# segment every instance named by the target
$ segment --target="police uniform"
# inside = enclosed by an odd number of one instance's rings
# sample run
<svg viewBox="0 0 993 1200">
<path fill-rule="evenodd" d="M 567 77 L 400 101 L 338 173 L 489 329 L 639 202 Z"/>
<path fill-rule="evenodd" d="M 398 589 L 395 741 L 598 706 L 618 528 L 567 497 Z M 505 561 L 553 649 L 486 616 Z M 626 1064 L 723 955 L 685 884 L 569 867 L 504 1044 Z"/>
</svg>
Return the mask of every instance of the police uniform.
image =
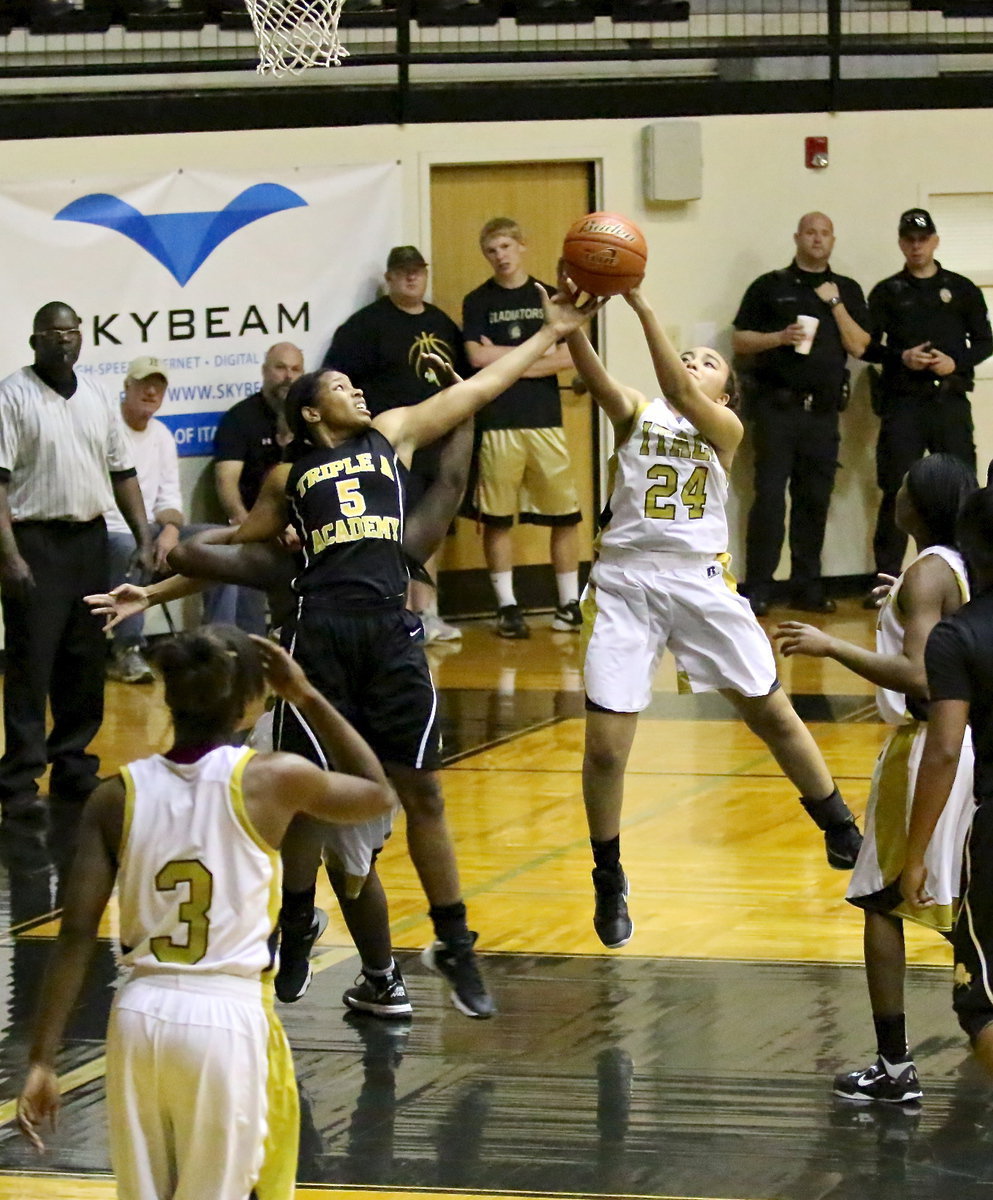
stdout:
<svg viewBox="0 0 993 1200">
<path fill-rule="evenodd" d="M 747 696 L 765 696 L 778 685 L 771 644 L 727 574 L 727 474 L 715 451 L 686 418 L 676 415 L 661 397 L 640 406 L 610 463 L 611 489 L 595 562 L 583 599 L 584 625 L 590 632 L 584 671 L 587 705 L 593 709 L 627 713 L 642 711 L 651 700 L 652 684 L 662 654 L 668 646 L 676 659 L 681 690 L 704 691 L 729 688 Z"/>
<path fill-rule="evenodd" d="M 847 398 L 846 351 L 832 310 L 834 303 L 821 300 L 814 290 L 826 282 L 835 283 L 849 316 L 862 328 L 868 328 L 868 312 L 859 283 L 829 270 L 808 273 L 793 262 L 789 267 L 760 276 L 747 289 L 733 323 L 735 329 L 762 332 L 780 331 L 805 314 L 819 320 L 809 355 L 798 354 L 793 346 L 780 346 L 757 354 L 750 375 L 747 416 L 751 419 L 754 444 L 754 499 L 748 521 L 746 547 L 746 582 L 749 596 L 768 600 L 784 539 L 787 485 L 790 491 L 790 584 L 799 602 L 822 600 L 821 555 L 837 465 L 840 438 L 838 416 Z"/>
<path fill-rule="evenodd" d="M 440 766 L 440 742 L 436 695 L 423 651 L 421 619 L 403 607 L 409 575 L 401 549 L 404 525 L 406 470 L 387 438 L 370 427 L 336 447 L 310 449 L 291 467 L 286 486 L 292 523 L 301 541 L 302 566 L 293 584 L 298 598 L 295 618 L 283 630 L 284 643 L 312 683 L 366 739 L 381 761 L 432 770 Z M 280 701 L 276 707 L 275 742 L 281 750 L 292 750 L 327 768 L 320 741 L 293 706 Z"/>
<path fill-rule="evenodd" d="M 113 1165 L 121 1200 L 244 1200 L 250 1193 L 260 1200 L 293 1200 L 299 1125 L 298 1103 L 289 1044 L 272 1010 L 273 936 L 280 904 L 281 867 L 279 853 L 264 841 L 245 812 L 241 776 L 254 751 L 222 745 L 187 765 L 156 755 L 121 768 L 127 795 L 118 879 L 122 957 L 131 974 L 115 997 L 107 1037 L 107 1091 Z"/>
<path fill-rule="evenodd" d="M 974 385 L 974 367 L 993 353 L 993 337 L 985 301 L 979 288 L 966 277 L 947 270 L 936 262 L 937 272 L 926 279 L 913 276 L 907 267 L 876 285 L 868 296 L 872 339 L 864 358 L 883 365 L 876 403 L 881 420 L 877 449 L 877 481 L 882 494 L 874 537 L 876 571 L 899 575 L 908 537 L 896 528 L 894 518 L 895 498 L 907 469 L 927 452 L 949 452 L 976 469 L 976 455 L 969 393 Z M 902 361 L 903 351 L 927 343 L 951 357 L 956 365 L 955 373 L 941 378 L 930 370 L 909 370 Z"/>
<path fill-rule="evenodd" d="M 879 754 L 872 780 L 862 845 L 846 897 L 855 906 L 872 911 L 887 913 L 946 932 L 954 926 L 955 903 L 959 895 L 963 847 L 973 815 L 973 754 L 971 737 L 966 733 L 949 799 L 933 833 L 925 857 L 929 892 L 936 902 L 932 908 L 920 909 L 905 904 L 900 897 L 899 878 L 905 862 L 908 823 L 927 730 L 926 706 L 892 690 L 877 688 L 877 707 L 883 720 L 897 726 Z M 881 607 L 877 621 L 876 648 L 881 655 L 902 654 L 905 632 L 898 601 L 906 571 L 897 581 Z M 969 593 L 965 564 L 959 552 L 946 546 L 931 546 L 922 551 L 913 562 L 934 555 L 942 558 L 954 573 L 963 602 L 968 601 Z"/>
</svg>

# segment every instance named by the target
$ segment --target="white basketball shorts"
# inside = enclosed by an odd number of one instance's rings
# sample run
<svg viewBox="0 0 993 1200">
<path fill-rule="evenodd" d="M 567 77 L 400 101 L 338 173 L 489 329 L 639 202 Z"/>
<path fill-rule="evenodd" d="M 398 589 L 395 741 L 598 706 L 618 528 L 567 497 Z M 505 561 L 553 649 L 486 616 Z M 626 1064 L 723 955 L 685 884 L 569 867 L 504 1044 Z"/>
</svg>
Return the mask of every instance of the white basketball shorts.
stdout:
<svg viewBox="0 0 993 1200">
<path fill-rule="evenodd" d="M 584 622 L 590 631 L 584 670 L 586 695 L 596 705 L 613 712 L 641 712 L 651 701 L 653 679 L 666 647 L 674 654 L 681 691 L 697 692 L 730 689 L 746 696 L 762 696 L 772 691 L 778 678 L 771 644 L 746 602 L 726 580 L 721 562 L 707 554 L 611 551 L 604 554 L 593 567 L 583 599 Z"/>
</svg>

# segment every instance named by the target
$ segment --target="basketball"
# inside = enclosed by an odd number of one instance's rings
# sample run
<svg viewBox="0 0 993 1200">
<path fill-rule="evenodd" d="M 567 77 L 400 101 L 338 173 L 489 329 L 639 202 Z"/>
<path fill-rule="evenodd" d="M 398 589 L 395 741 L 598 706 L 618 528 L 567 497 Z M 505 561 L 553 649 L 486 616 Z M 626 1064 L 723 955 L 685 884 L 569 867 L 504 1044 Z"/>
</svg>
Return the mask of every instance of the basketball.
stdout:
<svg viewBox="0 0 993 1200">
<path fill-rule="evenodd" d="M 647 256 L 647 246 L 641 230 L 626 217 L 615 213 L 597 212 L 583 217 L 572 225 L 565 237 L 562 253 L 570 277 L 580 290 L 594 296 L 611 296 L 624 293 L 639 285 L 644 276 Z"/>
</svg>

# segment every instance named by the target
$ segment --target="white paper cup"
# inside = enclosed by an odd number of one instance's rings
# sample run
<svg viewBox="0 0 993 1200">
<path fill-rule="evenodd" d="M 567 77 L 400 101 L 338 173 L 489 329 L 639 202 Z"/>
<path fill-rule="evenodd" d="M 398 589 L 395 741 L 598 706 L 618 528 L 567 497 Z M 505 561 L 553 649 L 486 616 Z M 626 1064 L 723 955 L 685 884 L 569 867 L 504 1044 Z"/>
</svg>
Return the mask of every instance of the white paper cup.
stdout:
<svg viewBox="0 0 993 1200">
<path fill-rule="evenodd" d="M 803 341 L 794 346 L 795 351 L 799 354 L 806 355 L 810 353 L 815 335 L 820 322 L 818 318 L 812 316 L 800 315 L 796 319 L 797 323 L 803 326 L 805 333 Z"/>
</svg>

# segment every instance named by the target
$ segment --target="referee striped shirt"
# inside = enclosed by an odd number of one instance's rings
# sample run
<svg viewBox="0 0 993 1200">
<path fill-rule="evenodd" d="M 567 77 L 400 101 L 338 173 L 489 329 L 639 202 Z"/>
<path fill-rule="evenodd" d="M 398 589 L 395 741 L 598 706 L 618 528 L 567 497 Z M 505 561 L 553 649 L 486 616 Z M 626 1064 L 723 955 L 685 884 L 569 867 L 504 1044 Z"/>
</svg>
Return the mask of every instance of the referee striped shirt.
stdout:
<svg viewBox="0 0 993 1200">
<path fill-rule="evenodd" d="M 109 475 L 124 472 L 133 474 L 133 462 L 118 403 L 82 375 L 77 375 L 77 389 L 68 400 L 44 383 L 29 366 L 0 381 L 0 482 L 6 482 L 13 522 L 40 520 L 90 521 L 116 505 Z"/>
</svg>

